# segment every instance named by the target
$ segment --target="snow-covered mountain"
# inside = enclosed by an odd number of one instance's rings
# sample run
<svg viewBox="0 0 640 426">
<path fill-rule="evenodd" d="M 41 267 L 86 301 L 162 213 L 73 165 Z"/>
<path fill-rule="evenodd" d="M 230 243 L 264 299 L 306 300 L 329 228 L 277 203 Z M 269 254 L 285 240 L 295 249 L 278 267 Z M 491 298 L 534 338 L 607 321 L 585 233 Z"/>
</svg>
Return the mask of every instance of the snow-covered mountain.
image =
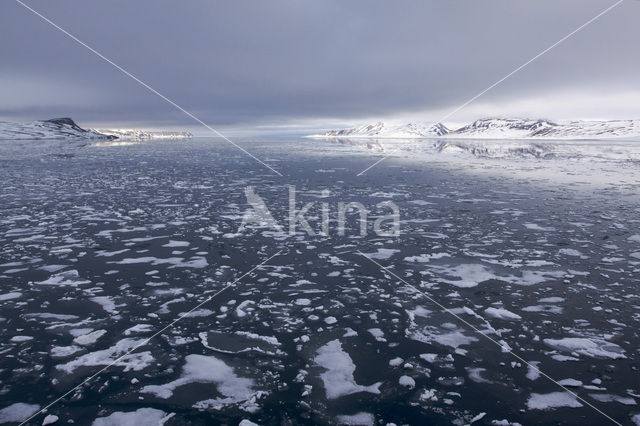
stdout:
<svg viewBox="0 0 640 426">
<path fill-rule="evenodd" d="M 388 125 L 382 122 L 339 130 L 333 130 L 320 135 L 312 135 L 309 137 L 361 137 L 384 138 L 415 138 L 434 137 L 441 136 L 450 132 L 450 130 L 440 123 L 431 125 L 429 124 L 423 124 L 411 123 L 403 125 L 393 126 Z"/>
<path fill-rule="evenodd" d="M 55 119 L 36 121 L 25 123 L 0 122 L 0 140 L 83 140 L 87 139 L 94 140 L 112 140 L 116 139 L 129 140 L 178 139 L 191 138 L 192 134 L 188 132 L 149 131 L 134 129 L 84 129 L 79 126 L 70 118 L 57 118 Z"/>
<path fill-rule="evenodd" d="M 24 123 L 0 122 L 0 140 L 41 140 L 46 139 L 59 140 L 74 139 L 72 140 L 89 139 L 107 140 L 116 138 L 115 136 L 107 135 L 91 130 L 84 129 L 80 127 L 70 118 L 57 118 L 48 120 L 36 121 Z"/>
<path fill-rule="evenodd" d="M 327 138 L 431 138 L 435 137 L 457 139 L 567 139 L 571 140 L 588 139 L 602 139 L 640 137 L 640 120 L 588 121 L 572 121 L 561 123 L 543 120 L 490 118 L 479 120 L 454 130 L 449 129 L 440 123 L 434 124 L 420 124 L 412 123 L 396 126 L 388 126 L 382 122 L 374 124 L 340 130 L 335 130 L 316 135 L 310 135 L 310 137 Z"/>
<path fill-rule="evenodd" d="M 125 140 L 144 140 L 167 139 L 182 139 L 191 138 L 194 136 L 189 132 L 184 131 L 182 132 L 156 131 L 150 131 L 135 129 L 94 129 L 95 131 L 105 135 L 109 135 Z"/>
</svg>

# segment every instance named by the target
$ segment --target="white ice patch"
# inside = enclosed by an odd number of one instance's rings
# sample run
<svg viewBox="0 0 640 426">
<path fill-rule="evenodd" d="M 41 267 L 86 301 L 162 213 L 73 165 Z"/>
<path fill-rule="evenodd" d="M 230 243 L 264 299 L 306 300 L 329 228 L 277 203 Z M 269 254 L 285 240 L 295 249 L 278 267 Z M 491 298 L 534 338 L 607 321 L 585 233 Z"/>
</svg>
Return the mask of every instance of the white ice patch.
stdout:
<svg viewBox="0 0 640 426">
<path fill-rule="evenodd" d="M 336 339 L 327 343 L 318 349 L 317 354 L 314 360 L 318 365 L 326 369 L 320 376 L 324 384 L 327 399 L 335 399 L 343 396 L 361 392 L 367 392 L 375 394 L 380 394 L 379 388 L 381 382 L 368 386 L 363 386 L 356 383 L 353 375 L 356 367 L 349 355 L 343 350 L 340 341 Z"/>
<path fill-rule="evenodd" d="M 0 294 L 0 301 L 3 301 L 10 300 L 18 298 L 22 296 L 22 293 L 20 292 L 8 292 L 10 293 Z"/>
<path fill-rule="evenodd" d="M 444 282 L 462 288 L 467 288 L 474 287 L 483 282 L 493 279 L 519 285 L 533 285 L 542 283 L 552 278 L 560 278 L 566 274 L 562 271 L 545 271 L 523 270 L 519 276 L 513 275 L 498 275 L 486 266 L 481 264 L 459 264 L 454 266 L 445 266 L 441 265 L 428 266 L 433 272 L 440 275 L 439 279 Z M 443 278 L 443 276 L 457 279 Z"/>
<path fill-rule="evenodd" d="M 79 285 L 87 284 L 91 281 L 80 279 L 79 274 L 77 270 L 69 270 L 50 276 L 48 279 L 35 283 L 41 285 L 66 286 L 71 286 L 75 287 Z"/>
<path fill-rule="evenodd" d="M 384 337 L 384 332 L 379 328 L 371 328 L 367 330 L 377 341 L 381 342 L 385 342 L 387 341 Z"/>
<path fill-rule="evenodd" d="M 589 394 L 590 397 L 598 401 L 607 403 L 610 402 L 617 402 L 624 405 L 628 405 L 633 406 L 637 405 L 636 401 L 631 397 L 626 397 L 617 395 L 609 394 Z"/>
<path fill-rule="evenodd" d="M 582 406 L 582 404 L 578 402 L 574 395 L 567 392 L 552 392 L 547 394 L 542 394 L 532 393 L 527 402 L 527 407 L 532 410 L 547 410 L 555 408 L 564 407 L 577 408 Z"/>
<path fill-rule="evenodd" d="M 38 405 L 22 403 L 15 403 L 1 409 L 0 410 L 0 423 L 18 422 L 22 422 L 37 412 L 40 408 Z"/>
<path fill-rule="evenodd" d="M 241 403 L 250 399 L 254 394 L 253 388 L 254 383 L 253 379 L 238 377 L 232 368 L 216 357 L 191 354 L 186 357 L 181 377 L 164 385 L 150 385 L 143 388 L 140 392 L 154 394 L 157 398 L 167 399 L 171 397 L 176 388 L 192 383 L 214 383 L 217 387 L 217 391 L 225 397 L 198 402 L 198 406 L 214 408 L 230 404 Z"/>
<path fill-rule="evenodd" d="M 530 361 L 528 366 L 528 370 L 526 374 L 526 378 L 533 381 L 537 380 L 540 376 L 541 374 L 539 369 L 538 366 L 540 363 L 539 361 Z"/>
<path fill-rule="evenodd" d="M 97 330 L 90 333 L 78 336 L 72 341 L 77 344 L 84 346 L 88 346 L 93 344 L 101 337 L 106 334 L 106 330 Z"/>
<path fill-rule="evenodd" d="M 148 256 L 149 257 L 131 258 L 125 258 L 120 261 L 108 262 L 109 263 L 125 265 L 144 263 L 148 263 L 154 266 L 166 264 L 172 265 L 168 268 L 176 268 L 180 267 L 185 268 L 203 268 L 209 265 L 208 264 L 205 258 L 201 256 L 195 256 L 188 260 L 179 257 L 163 258 L 152 257 Z"/>
<path fill-rule="evenodd" d="M 343 425 L 371 426 L 375 425 L 375 419 L 372 413 L 360 412 L 353 415 L 341 415 L 337 416 L 338 424 Z"/>
<path fill-rule="evenodd" d="M 54 358 L 65 358 L 70 356 L 84 349 L 77 346 L 58 346 L 50 348 L 50 355 Z"/>
<path fill-rule="evenodd" d="M 120 367 L 124 367 L 124 371 L 139 371 L 151 365 L 154 359 L 149 351 L 133 353 L 126 355 L 119 359 L 119 357 L 140 345 L 146 343 L 145 339 L 136 339 L 126 338 L 117 342 L 113 347 L 83 355 L 76 359 L 65 364 L 59 365 L 56 368 L 71 374 L 76 368 L 83 367 L 87 367 L 113 364 L 113 366 Z"/>
<path fill-rule="evenodd" d="M 164 411 L 151 408 L 142 408 L 132 412 L 115 412 L 109 415 L 109 416 L 96 418 L 93 423 L 93 426 L 161 426 L 174 415 L 172 414 L 167 415 Z"/>
<path fill-rule="evenodd" d="M 332 325 L 336 323 L 337 323 L 337 319 L 333 316 L 329 316 L 324 319 L 324 322 L 328 325 Z"/>
<path fill-rule="evenodd" d="M 190 243 L 185 241 L 180 241 L 170 240 L 170 241 L 162 246 L 163 247 L 171 247 L 169 248 L 178 247 L 186 247 L 190 245 Z"/>
<path fill-rule="evenodd" d="M 476 264 L 461 264 L 451 267 L 441 267 L 433 268 L 445 275 L 458 278 L 457 280 L 442 280 L 457 287 L 464 288 L 475 287 L 480 283 L 492 279 L 500 279 L 484 265 Z"/>
<path fill-rule="evenodd" d="M 579 251 L 575 249 L 564 248 L 559 250 L 559 254 L 567 256 L 576 257 L 583 259 L 585 259 L 589 257 L 585 256 Z"/>
<path fill-rule="evenodd" d="M 533 223 L 525 223 L 523 224 L 527 229 L 531 230 L 548 232 L 555 231 L 555 227 L 543 227 L 537 224 Z"/>
<path fill-rule="evenodd" d="M 433 259 L 438 259 L 446 257 L 452 257 L 447 253 L 441 252 L 443 253 L 423 254 L 417 256 L 413 256 L 405 257 L 403 261 L 415 263 L 414 262 L 422 263 L 426 263 Z"/>
<path fill-rule="evenodd" d="M 404 375 L 399 378 L 399 385 L 412 389 L 415 387 L 415 381 L 412 377 L 405 375 Z"/>
<path fill-rule="evenodd" d="M 508 320 L 521 320 L 522 317 L 508 310 L 503 308 L 498 308 L 490 307 L 485 309 L 485 313 L 492 318 Z"/>
<path fill-rule="evenodd" d="M 108 296 L 95 296 L 97 297 L 92 297 L 90 300 L 98 304 L 107 312 L 111 314 L 117 314 L 118 312 L 115 308 L 117 307 L 116 306 L 112 298 Z"/>
<path fill-rule="evenodd" d="M 384 260 L 389 258 L 395 254 L 396 253 L 400 252 L 400 250 L 394 249 L 390 249 L 380 248 L 374 253 L 362 253 L 366 256 L 373 259 Z"/>
<path fill-rule="evenodd" d="M 555 349 L 567 352 L 579 354 L 590 357 L 599 358 L 608 358 L 613 359 L 626 358 L 624 351 L 621 347 L 613 343 L 600 339 L 588 338 L 568 337 L 570 338 L 554 339 L 544 339 L 544 343 Z"/>
</svg>

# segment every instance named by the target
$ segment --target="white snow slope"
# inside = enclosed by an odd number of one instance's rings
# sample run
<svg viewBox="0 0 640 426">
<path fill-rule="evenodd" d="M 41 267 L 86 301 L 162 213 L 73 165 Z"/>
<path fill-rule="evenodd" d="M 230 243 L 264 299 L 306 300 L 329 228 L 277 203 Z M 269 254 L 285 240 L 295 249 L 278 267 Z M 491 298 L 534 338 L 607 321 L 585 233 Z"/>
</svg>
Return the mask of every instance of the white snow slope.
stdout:
<svg viewBox="0 0 640 426">
<path fill-rule="evenodd" d="M 151 131 L 136 129 L 94 129 L 94 131 L 107 135 L 115 136 L 119 139 L 130 140 L 144 140 L 167 139 L 186 139 L 194 137 L 190 132 Z"/>
<path fill-rule="evenodd" d="M 393 126 L 380 122 L 373 124 L 339 130 L 332 130 L 323 134 L 309 135 L 313 138 L 428 138 L 479 139 L 603 139 L 640 137 L 640 120 L 586 121 L 571 121 L 563 123 L 557 123 L 546 120 L 489 118 L 479 120 L 454 130 L 449 129 L 440 123 L 415 123 Z"/>
<path fill-rule="evenodd" d="M 36 121 L 24 123 L 0 122 L 0 140 L 44 140 L 89 139 L 115 139 L 115 137 L 99 133 L 98 131 L 84 129 L 80 127 L 70 118 L 58 118 L 48 120 Z"/>
<path fill-rule="evenodd" d="M 186 132 L 150 131 L 135 129 L 85 129 L 80 127 L 70 118 L 57 118 L 55 119 L 36 121 L 25 123 L 0 122 L 0 140 L 82 140 L 86 139 L 95 140 L 130 140 L 179 139 L 191 138 L 193 134 Z"/>
</svg>

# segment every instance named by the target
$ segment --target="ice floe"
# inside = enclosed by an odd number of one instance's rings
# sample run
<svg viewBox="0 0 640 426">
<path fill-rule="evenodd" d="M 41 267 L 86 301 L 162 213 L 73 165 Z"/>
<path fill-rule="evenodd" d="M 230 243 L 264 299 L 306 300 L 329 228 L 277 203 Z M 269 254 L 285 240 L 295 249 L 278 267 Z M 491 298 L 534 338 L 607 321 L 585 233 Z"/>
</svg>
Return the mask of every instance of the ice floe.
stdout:
<svg viewBox="0 0 640 426">
<path fill-rule="evenodd" d="M 319 375 L 324 384 L 327 399 L 335 399 L 343 396 L 361 392 L 367 392 L 379 395 L 381 382 L 378 382 L 368 386 L 359 385 L 355 382 L 354 375 L 356 367 L 351 358 L 344 350 L 340 341 L 336 339 L 329 342 L 318 349 L 317 354 L 314 359 L 315 362 L 326 370 Z"/>
</svg>

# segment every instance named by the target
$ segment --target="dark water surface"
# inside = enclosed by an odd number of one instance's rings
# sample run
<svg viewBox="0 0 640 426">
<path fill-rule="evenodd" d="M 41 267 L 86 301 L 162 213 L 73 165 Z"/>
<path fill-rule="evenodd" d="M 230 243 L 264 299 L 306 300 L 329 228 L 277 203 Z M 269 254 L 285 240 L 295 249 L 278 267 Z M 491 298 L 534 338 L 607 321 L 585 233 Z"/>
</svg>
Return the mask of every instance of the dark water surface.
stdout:
<svg viewBox="0 0 640 426">
<path fill-rule="evenodd" d="M 47 413 L 80 424 L 117 424 L 136 415 L 137 424 L 166 420 L 166 424 L 238 424 L 243 418 L 261 424 L 333 423 L 459 424 L 501 421 L 528 424 L 606 424 L 610 420 L 508 353 L 508 348 L 617 421 L 629 425 L 640 411 L 640 335 L 640 205 L 634 191 L 599 190 L 468 170 L 464 167 L 391 158 L 361 177 L 355 175 L 376 160 L 375 154 L 312 140 L 244 140 L 241 144 L 283 174 L 281 178 L 221 140 L 197 139 L 121 145 L 84 145 L 55 142 L 2 143 L 0 153 L 0 421 L 41 408 L 141 343 L 145 344 L 32 420 L 40 425 Z M 243 213 L 249 208 L 244 189 L 253 187 L 285 231 L 251 225 L 238 234 Z M 384 201 L 392 201 L 400 208 L 401 236 L 377 236 L 371 228 Z M 317 235 L 287 233 L 290 185 L 296 186 L 297 208 L 314 201 L 306 216 Z M 361 236 L 358 215 L 349 213 L 345 235 L 338 235 L 338 202 L 359 202 L 370 209 L 367 235 Z M 281 254 L 149 342 L 147 338 L 280 250 Z M 321 203 L 327 203 L 331 220 L 328 235 L 320 234 Z M 358 251 L 387 267 L 426 296 L 390 275 Z M 445 312 L 429 298 L 454 312 Z M 460 317 L 487 336 L 475 332 Z"/>
</svg>

